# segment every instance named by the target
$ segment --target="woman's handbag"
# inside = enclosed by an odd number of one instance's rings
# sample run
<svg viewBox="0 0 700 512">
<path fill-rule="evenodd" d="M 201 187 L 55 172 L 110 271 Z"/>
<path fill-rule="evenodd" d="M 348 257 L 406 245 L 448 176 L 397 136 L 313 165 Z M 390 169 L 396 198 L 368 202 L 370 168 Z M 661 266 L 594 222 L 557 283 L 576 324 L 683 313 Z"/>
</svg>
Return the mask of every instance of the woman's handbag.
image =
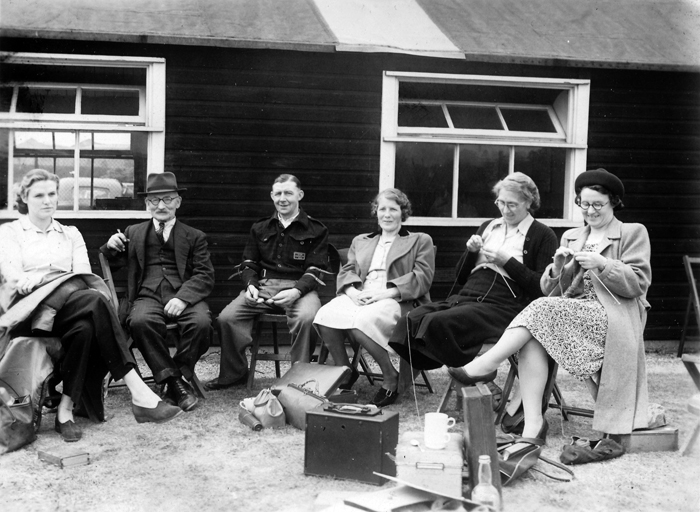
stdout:
<svg viewBox="0 0 700 512">
<path fill-rule="evenodd" d="M 324 404 L 330 404 L 329 400 L 319 394 L 317 381 L 312 379 L 303 383 L 302 385 L 291 383 L 279 391 L 278 398 L 283 407 L 286 414 L 287 422 L 297 428 L 302 430 L 306 430 L 306 413 L 309 411 L 322 408 Z"/>
<path fill-rule="evenodd" d="M 285 426 L 286 422 L 286 417 L 285 412 L 278 398 L 273 394 L 269 388 L 260 391 L 258 395 L 253 400 L 252 404 L 254 408 L 253 413 L 256 418 L 260 421 L 264 428 L 280 428 Z"/>
<path fill-rule="evenodd" d="M 566 482 L 573 480 L 574 476 L 573 471 L 561 464 L 545 457 L 541 454 L 542 450 L 542 446 L 525 442 L 525 446 L 514 451 L 513 446 L 519 443 L 523 443 L 522 438 L 515 438 L 512 442 L 504 444 L 498 447 L 499 455 L 499 470 L 501 475 L 502 485 L 506 486 L 521 476 L 529 470 L 535 471 L 555 480 Z M 551 465 L 568 474 L 568 476 L 554 475 L 534 466 L 540 460 Z"/>
<path fill-rule="evenodd" d="M 590 439 L 573 436 L 570 445 L 565 445 L 560 456 L 560 461 L 565 464 L 572 465 L 603 461 L 622 456 L 624 453 L 624 449 L 620 444 L 609 438 L 597 439 Z"/>
<path fill-rule="evenodd" d="M 34 414 L 30 395 L 19 397 L 12 387 L 4 381 L 0 379 L 0 423 L 0 454 L 16 450 L 27 444 L 33 442 L 36 438 L 35 428 L 33 418 Z M 6 388 L 8 388 L 14 394 L 10 394 Z"/>
</svg>

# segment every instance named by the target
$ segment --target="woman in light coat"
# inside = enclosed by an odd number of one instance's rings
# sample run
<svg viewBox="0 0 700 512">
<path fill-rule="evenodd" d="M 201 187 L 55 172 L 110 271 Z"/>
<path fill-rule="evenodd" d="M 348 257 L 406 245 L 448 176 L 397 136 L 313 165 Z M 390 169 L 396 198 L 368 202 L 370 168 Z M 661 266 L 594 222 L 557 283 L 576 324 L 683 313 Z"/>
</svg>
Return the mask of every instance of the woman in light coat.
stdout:
<svg viewBox="0 0 700 512">
<path fill-rule="evenodd" d="M 648 425 L 648 397 L 643 336 L 648 304 L 646 297 L 651 281 L 650 242 L 646 228 L 642 224 L 622 223 L 614 215 L 614 210 L 621 208 L 624 186 L 618 178 L 603 169 L 584 172 L 576 181 L 577 205 L 584 210 L 585 226 L 567 231 L 562 237 L 561 245 L 541 280 L 542 289 L 548 296 L 535 301 L 516 317 L 497 344 L 487 353 L 463 367 L 450 369 L 452 376 L 465 383 L 489 380 L 500 363 L 519 350 L 519 368 L 525 420 L 523 437 L 544 443 L 547 430 L 541 407 L 547 372 L 547 353 L 570 373 L 581 378 L 597 375 L 601 370 L 593 424 L 593 429 L 612 434 L 625 434 Z"/>
<path fill-rule="evenodd" d="M 390 188 L 379 193 L 372 204 L 372 214 L 376 215 L 380 230 L 357 236 L 352 242 L 348 255 L 348 261 L 340 270 L 337 280 L 337 297 L 319 310 L 314 322 L 336 365 L 351 366 L 344 345 L 346 335 L 367 350 L 380 366 L 384 378 L 383 384 L 371 403 L 381 407 L 395 402 L 398 396 L 398 373 L 391 363 L 389 354 L 394 352 L 388 345 L 389 341 L 405 337 L 405 324 L 401 320 L 412 308 L 430 301 L 429 292 L 434 273 L 434 248 L 432 240 L 426 233 L 409 233 L 402 225 L 411 213 L 409 199 L 398 189 Z M 350 388 L 359 375 L 354 369 L 353 374 L 343 387 Z"/>
</svg>

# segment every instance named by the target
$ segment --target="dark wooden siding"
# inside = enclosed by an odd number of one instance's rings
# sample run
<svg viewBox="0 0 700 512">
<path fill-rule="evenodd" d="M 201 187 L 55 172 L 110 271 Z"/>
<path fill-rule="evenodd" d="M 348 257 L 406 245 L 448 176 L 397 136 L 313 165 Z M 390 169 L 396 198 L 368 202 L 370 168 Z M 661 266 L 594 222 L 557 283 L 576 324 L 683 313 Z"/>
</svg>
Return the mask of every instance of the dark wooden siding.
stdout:
<svg viewBox="0 0 700 512">
<path fill-rule="evenodd" d="M 700 253 L 700 75 L 694 74 L 504 65 L 393 55 L 300 52 L 27 40 L 4 40 L 3 50 L 156 56 L 167 58 L 166 137 L 165 168 L 176 173 L 182 186 L 188 187 L 179 218 L 207 232 L 218 281 L 210 305 L 216 314 L 241 290 L 239 282 L 226 280 L 240 257 L 251 222 L 272 212 L 269 196 L 270 184 L 279 173 L 290 172 L 301 178 L 306 195 L 302 204 L 309 213 L 323 221 L 331 231 L 331 241 L 339 247 L 347 246 L 355 234 L 373 229 L 367 205 L 378 189 L 382 70 L 588 78 L 592 79 L 588 167 L 606 167 L 622 177 L 627 189 L 626 208 L 620 215 L 622 220 L 644 222 L 652 238 L 654 281 L 649 297 L 652 307 L 646 333 L 647 339 L 678 339 L 688 291 L 680 260 L 684 253 Z M 436 281 L 431 292 L 435 300 L 444 298 L 452 286 L 453 268 L 473 228 L 424 227 L 438 246 Z M 106 220 L 80 220 L 73 222 L 83 231 L 92 254 L 115 228 L 129 223 Z"/>
</svg>

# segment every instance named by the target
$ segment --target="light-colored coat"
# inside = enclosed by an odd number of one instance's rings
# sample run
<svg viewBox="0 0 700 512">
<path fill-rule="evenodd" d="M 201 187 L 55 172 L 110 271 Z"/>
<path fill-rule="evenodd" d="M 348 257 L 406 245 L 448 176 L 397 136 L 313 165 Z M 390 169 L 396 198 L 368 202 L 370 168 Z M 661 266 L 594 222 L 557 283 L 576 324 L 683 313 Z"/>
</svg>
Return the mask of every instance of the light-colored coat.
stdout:
<svg viewBox="0 0 700 512">
<path fill-rule="evenodd" d="M 429 290 L 435 273 L 435 250 L 431 237 L 424 233 L 411 233 L 402 228 L 390 248 L 386 262 L 387 284 L 395 286 L 400 294 L 399 299 L 402 318 L 411 310 L 420 305 L 430 302 Z M 337 293 L 341 294 L 347 286 L 364 283 L 380 237 L 378 232 L 355 236 L 348 253 L 348 261 L 341 269 L 337 278 Z M 406 331 L 406 324 L 400 319 L 390 341 L 403 339 Z"/>
<path fill-rule="evenodd" d="M 598 298 L 607 313 L 608 327 L 605 345 L 604 359 L 592 426 L 596 430 L 612 434 L 626 434 L 635 429 L 648 427 L 648 394 L 643 333 L 649 307 L 646 297 L 651 282 L 650 241 L 646 228 L 641 224 L 621 222 L 614 217 L 596 251 L 608 259 L 603 271 L 593 270 L 598 279 L 592 276 L 592 282 Z M 550 278 L 552 264 L 543 274 L 541 285 L 544 292 L 550 296 L 560 296 L 571 282 L 574 274 L 573 260 L 564 267 L 558 279 Z M 581 251 L 590 233 L 590 227 L 586 226 L 566 231 L 562 237 L 561 244 L 575 251 Z"/>
</svg>

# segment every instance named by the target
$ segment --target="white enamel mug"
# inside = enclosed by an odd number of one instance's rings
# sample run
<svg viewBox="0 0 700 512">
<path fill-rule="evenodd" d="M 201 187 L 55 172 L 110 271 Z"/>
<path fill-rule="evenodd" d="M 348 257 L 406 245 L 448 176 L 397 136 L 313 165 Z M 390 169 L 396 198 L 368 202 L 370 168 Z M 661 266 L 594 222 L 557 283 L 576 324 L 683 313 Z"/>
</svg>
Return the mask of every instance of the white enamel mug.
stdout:
<svg viewBox="0 0 700 512">
<path fill-rule="evenodd" d="M 435 412 L 425 414 L 424 443 L 427 448 L 434 449 L 444 449 L 451 438 L 447 430 L 456 424 L 455 418 L 450 418 L 447 414 Z"/>
</svg>

